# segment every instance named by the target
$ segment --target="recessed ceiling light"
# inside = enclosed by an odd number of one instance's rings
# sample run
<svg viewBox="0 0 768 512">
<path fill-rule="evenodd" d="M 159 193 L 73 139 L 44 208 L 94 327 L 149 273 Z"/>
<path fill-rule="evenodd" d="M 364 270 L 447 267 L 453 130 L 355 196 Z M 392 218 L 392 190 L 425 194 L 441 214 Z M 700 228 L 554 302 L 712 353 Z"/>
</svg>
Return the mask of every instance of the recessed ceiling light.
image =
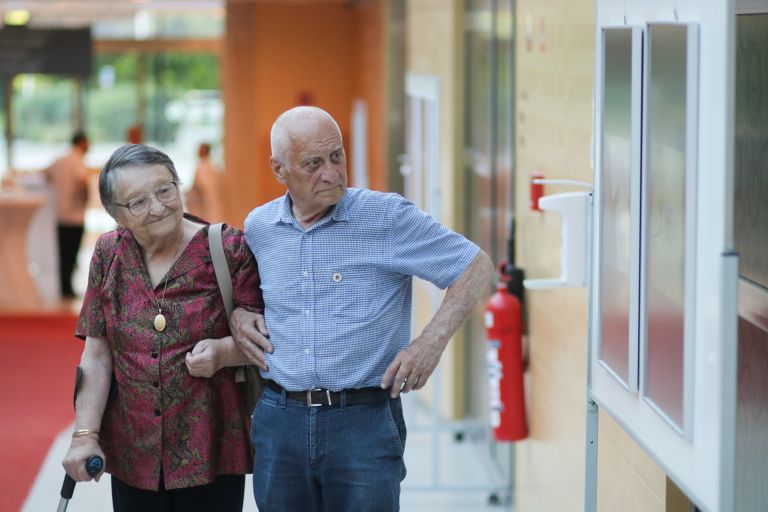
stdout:
<svg viewBox="0 0 768 512">
<path fill-rule="evenodd" d="M 22 26 L 26 25 L 29 21 L 30 17 L 30 11 L 23 9 L 13 9 L 5 12 L 3 17 L 3 21 L 5 25 L 14 26 Z"/>
</svg>

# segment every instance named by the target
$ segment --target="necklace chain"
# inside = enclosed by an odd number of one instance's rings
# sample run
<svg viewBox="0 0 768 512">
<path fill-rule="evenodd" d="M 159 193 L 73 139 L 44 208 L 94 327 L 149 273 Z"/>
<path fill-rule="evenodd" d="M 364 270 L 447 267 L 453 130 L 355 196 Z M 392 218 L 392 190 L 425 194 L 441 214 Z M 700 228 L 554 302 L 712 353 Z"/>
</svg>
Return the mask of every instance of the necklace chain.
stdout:
<svg viewBox="0 0 768 512">
<path fill-rule="evenodd" d="M 166 321 L 162 311 L 162 306 L 165 302 L 160 300 L 157 294 L 155 296 L 155 305 L 157 306 L 158 312 L 154 322 L 155 329 L 161 332 L 165 329 Z M 163 289 L 163 297 L 165 297 L 169 279 L 167 274 L 172 270 L 180 253 L 181 247 L 183 246 L 184 236 L 184 232 L 182 227 L 182 232 L 175 251 L 171 265 L 166 274 L 166 277 Z"/>
</svg>

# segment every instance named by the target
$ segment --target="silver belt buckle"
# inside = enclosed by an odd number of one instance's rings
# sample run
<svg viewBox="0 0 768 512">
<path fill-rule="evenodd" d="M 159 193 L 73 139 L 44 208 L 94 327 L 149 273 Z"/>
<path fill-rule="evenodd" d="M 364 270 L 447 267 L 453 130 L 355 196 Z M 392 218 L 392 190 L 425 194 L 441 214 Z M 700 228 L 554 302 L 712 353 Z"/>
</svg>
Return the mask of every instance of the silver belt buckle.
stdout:
<svg viewBox="0 0 768 512">
<path fill-rule="evenodd" d="M 320 388 L 317 388 L 306 391 L 306 401 L 308 407 L 320 407 L 324 405 L 332 405 L 331 400 L 330 391 L 326 389 L 325 391 L 327 400 L 327 404 L 321 403 L 312 403 L 312 392 L 317 391 L 324 391 Z"/>
</svg>

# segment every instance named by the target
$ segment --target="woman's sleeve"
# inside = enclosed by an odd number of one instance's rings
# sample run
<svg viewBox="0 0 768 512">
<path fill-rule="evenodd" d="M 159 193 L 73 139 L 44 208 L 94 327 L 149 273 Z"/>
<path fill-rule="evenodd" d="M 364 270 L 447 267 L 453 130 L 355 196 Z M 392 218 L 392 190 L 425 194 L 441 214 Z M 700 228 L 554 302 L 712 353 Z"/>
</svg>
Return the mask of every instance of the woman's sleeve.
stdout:
<svg viewBox="0 0 768 512">
<path fill-rule="evenodd" d="M 223 241 L 233 283 L 233 299 L 234 305 L 254 312 L 263 313 L 264 305 L 257 265 L 255 259 L 247 245 L 243 231 L 227 226 L 223 232 Z"/>
<path fill-rule="evenodd" d="M 90 264 L 87 287 L 76 328 L 75 335 L 84 340 L 86 336 L 99 337 L 106 336 L 106 326 L 103 309 L 103 282 L 105 278 L 105 257 L 107 253 L 105 246 L 107 242 L 103 236 L 98 239 Z"/>
</svg>

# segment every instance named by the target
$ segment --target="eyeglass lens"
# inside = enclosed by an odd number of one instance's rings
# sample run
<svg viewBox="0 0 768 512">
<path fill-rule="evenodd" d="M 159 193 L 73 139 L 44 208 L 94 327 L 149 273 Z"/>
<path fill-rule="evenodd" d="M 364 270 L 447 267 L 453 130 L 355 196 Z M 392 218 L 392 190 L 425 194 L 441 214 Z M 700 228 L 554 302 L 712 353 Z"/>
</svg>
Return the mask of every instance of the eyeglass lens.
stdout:
<svg viewBox="0 0 768 512">
<path fill-rule="evenodd" d="M 177 187 L 175 182 L 168 182 L 158 187 L 153 194 L 149 196 L 139 197 L 128 202 L 127 206 L 130 212 L 135 215 L 140 215 L 147 212 L 151 206 L 152 196 L 162 203 L 166 203 L 176 199 L 178 192 Z"/>
</svg>

